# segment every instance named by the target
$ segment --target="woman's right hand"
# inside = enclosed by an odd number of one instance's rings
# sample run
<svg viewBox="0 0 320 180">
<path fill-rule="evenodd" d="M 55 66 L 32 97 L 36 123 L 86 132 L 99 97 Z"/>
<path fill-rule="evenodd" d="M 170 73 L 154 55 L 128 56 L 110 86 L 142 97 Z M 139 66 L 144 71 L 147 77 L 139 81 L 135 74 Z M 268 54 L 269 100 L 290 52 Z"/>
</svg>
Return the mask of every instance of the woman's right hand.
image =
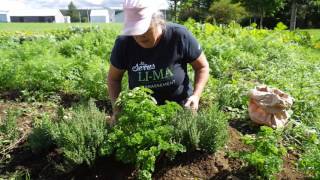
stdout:
<svg viewBox="0 0 320 180">
<path fill-rule="evenodd" d="M 108 125 L 109 123 L 110 127 L 112 127 L 116 124 L 117 120 L 118 117 L 116 116 L 118 116 L 120 111 L 119 108 L 115 108 L 114 107 L 113 112 L 110 119 L 108 121 Z"/>
<path fill-rule="evenodd" d="M 119 113 L 113 113 L 110 120 L 109 124 L 112 128 L 116 123 L 117 119 L 117 114 Z"/>
</svg>

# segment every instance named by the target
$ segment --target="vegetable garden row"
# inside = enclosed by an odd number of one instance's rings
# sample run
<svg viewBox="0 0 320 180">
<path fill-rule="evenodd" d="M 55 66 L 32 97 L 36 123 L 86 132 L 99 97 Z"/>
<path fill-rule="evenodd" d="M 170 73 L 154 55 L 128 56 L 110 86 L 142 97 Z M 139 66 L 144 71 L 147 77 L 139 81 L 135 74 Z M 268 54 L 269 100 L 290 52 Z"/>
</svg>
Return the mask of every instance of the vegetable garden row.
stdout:
<svg viewBox="0 0 320 180">
<path fill-rule="evenodd" d="M 110 104 L 107 97 L 106 75 L 109 65 L 109 57 L 116 37 L 120 29 L 116 27 L 101 28 L 97 27 L 81 28 L 74 27 L 69 29 L 43 32 L 0 32 L 0 178 L 52 179 L 68 174 L 81 166 L 88 168 L 95 167 L 96 162 L 105 157 L 113 157 L 120 162 L 134 167 L 131 177 L 141 179 L 159 178 L 159 161 L 177 161 L 174 159 L 193 152 L 214 155 L 224 151 L 226 157 L 241 162 L 239 166 L 247 169 L 251 179 L 279 179 L 283 178 L 280 174 L 286 166 L 287 160 L 291 156 L 290 168 L 298 172 L 300 178 L 320 179 L 320 48 L 320 39 L 315 39 L 305 32 L 289 32 L 280 22 L 275 30 L 259 30 L 252 26 L 243 28 L 236 24 L 220 27 L 207 24 L 200 24 L 190 20 L 184 24 L 199 40 L 204 50 L 210 65 L 210 79 L 201 100 L 201 107 L 197 115 L 183 109 L 177 104 L 170 102 L 162 106 L 157 106 L 150 96 L 150 90 L 143 88 L 128 90 L 125 80 L 123 86 L 124 90 L 117 102 L 122 108 L 120 119 L 114 127 L 109 127 L 106 120 L 110 111 Z M 290 120 L 285 128 L 275 130 L 267 127 L 259 127 L 252 124 L 248 116 L 248 91 L 256 86 L 262 84 L 281 89 L 295 98 Z M 43 169 L 26 167 L 22 168 L 18 157 L 19 152 L 44 159 L 47 164 Z M 240 135 L 244 148 L 228 150 L 230 143 L 230 126 L 235 127 Z M 193 174 L 193 178 L 216 178 L 214 174 L 203 176 L 197 176 Z M 237 172 L 229 172 L 237 177 Z M 44 173 L 38 169 L 49 172 Z"/>
</svg>

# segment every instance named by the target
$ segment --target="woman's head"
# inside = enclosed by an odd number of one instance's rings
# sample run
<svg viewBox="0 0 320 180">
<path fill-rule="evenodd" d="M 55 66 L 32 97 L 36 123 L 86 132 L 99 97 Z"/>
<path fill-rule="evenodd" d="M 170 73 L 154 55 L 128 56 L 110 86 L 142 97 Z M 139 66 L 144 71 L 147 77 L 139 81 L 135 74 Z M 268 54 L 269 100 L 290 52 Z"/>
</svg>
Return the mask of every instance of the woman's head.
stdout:
<svg viewBox="0 0 320 180">
<path fill-rule="evenodd" d="M 124 0 L 124 28 L 122 34 L 123 35 L 133 36 L 137 43 L 143 47 L 148 48 L 153 47 L 157 42 L 164 28 L 165 24 L 162 13 L 159 10 L 161 0 L 150 1 L 152 0 Z"/>
<path fill-rule="evenodd" d="M 151 48 L 155 46 L 158 42 L 159 41 L 164 29 L 165 29 L 165 21 L 161 12 L 159 11 L 152 15 L 152 18 L 149 27 L 146 32 L 140 35 L 134 35 L 133 37 L 137 43 L 141 46 L 145 48 Z"/>
</svg>

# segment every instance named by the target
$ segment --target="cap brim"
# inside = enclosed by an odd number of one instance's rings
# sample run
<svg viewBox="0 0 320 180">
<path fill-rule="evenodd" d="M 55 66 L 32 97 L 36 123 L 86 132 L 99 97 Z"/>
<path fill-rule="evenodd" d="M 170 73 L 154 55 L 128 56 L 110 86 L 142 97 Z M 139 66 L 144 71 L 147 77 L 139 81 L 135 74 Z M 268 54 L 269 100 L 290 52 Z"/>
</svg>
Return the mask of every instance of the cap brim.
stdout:
<svg viewBox="0 0 320 180">
<path fill-rule="evenodd" d="M 124 27 L 122 33 L 120 34 L 130 36 L 141 35 L 145 33 L 149 29 L 151 21 L 151 16 L 149 17 L 147 17 L 138 21 L 134 21 L 126 22 L 124 23 Z"/>
</svg>

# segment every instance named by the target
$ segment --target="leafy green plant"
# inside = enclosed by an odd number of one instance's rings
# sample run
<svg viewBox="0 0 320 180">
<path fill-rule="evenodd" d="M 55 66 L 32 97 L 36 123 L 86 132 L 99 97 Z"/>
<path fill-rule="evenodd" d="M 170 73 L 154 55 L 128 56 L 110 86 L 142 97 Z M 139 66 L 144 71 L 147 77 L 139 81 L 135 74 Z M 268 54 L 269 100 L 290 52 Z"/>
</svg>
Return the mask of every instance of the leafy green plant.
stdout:
<svg viewBox="0 0 320 180">
<path fill-rule="evenodd" d="M 228 135 L 227 124 L 227 117 L 224 113 L 220 111 L 216 105 L 212 105 L 211 107 L 202 111 L 197 114 L 193 114 L 189 109 L 179 113 L 179 115 L 174 118 L 173 122 L 175 129 L 175 136 L 176 140 L 187 147 L 188 151 L 201 150 L 206 151 L 211 153 L 215 152 L 218 148 L 222 147 L 226 143 Z"/>
<path fill-rule="evenodd" d="M 290 149 L 297 151 L 301 155 L 298 162 L 298 168 L 304 172 L 308 175 L 315 179 L 320 179 L 320 165 L 319 161 L 320 155 L 320 134 L 316 127 L 308 127 L 307 125 L 293 121 L 288 123 L 288 124 L 284 132 L 284 141 L 286 146 Z"/>
<path fill-rule="evenodd" d="M 299 161 L 299 168 L 303 170 L 306 173 L 315 179 L 319 179 L 320 177 L 320 160 L 319 162 L 320 156 L 320 145 L 318 140 L 317 144 L 309 144 L 309 145 L 305 147 L 305 151 L 302 155 Z"/>
<path fill-rule="evenodd" d="M 103 145 L 101 147 L 101 155 L 110 155 L 114 153 L 117 158 L 118 159 L 125 163 L 132 163 L 136 165 L 139 170 L 138 177 L 140 179 L 151 179 L 152 173 L 154 171 L 155 161 L 160 154 L 173 158 L 177 152 L 185 152 L 185 147 L 179 143 L 175 142 L 173 138 L 174 126 L 170 125 L 170 121 L 177 113 L 181 108 L 177 103 L 167 103 L 166 105 L 158 106 L 153 98 L 150 96 L 151 90 L 144 88 L 135 88 L 135 89 L 122 92 L 116 104 L 121 108 L 121 113 L 116 124 L 107 135 Z"/>
<path fill-rule="evenodd" d="M 275 174 L 281 171 L 283 162 L 282 158 L 286 154 L 286 150 L 281 143 L 281 133 L 272 129 L 268 127 L 262 126 L 256 137 L 250 136 L 251 135 L 246 135 L 243 137 L 244 143 L 251 146 L 252 150 L 245 152 L 240 152 L 239 157 L 249 164 L 247 165 L 254 167 L 256 171 L 258 177 L 269 179 L 274 179 Z"/>
</svg>

